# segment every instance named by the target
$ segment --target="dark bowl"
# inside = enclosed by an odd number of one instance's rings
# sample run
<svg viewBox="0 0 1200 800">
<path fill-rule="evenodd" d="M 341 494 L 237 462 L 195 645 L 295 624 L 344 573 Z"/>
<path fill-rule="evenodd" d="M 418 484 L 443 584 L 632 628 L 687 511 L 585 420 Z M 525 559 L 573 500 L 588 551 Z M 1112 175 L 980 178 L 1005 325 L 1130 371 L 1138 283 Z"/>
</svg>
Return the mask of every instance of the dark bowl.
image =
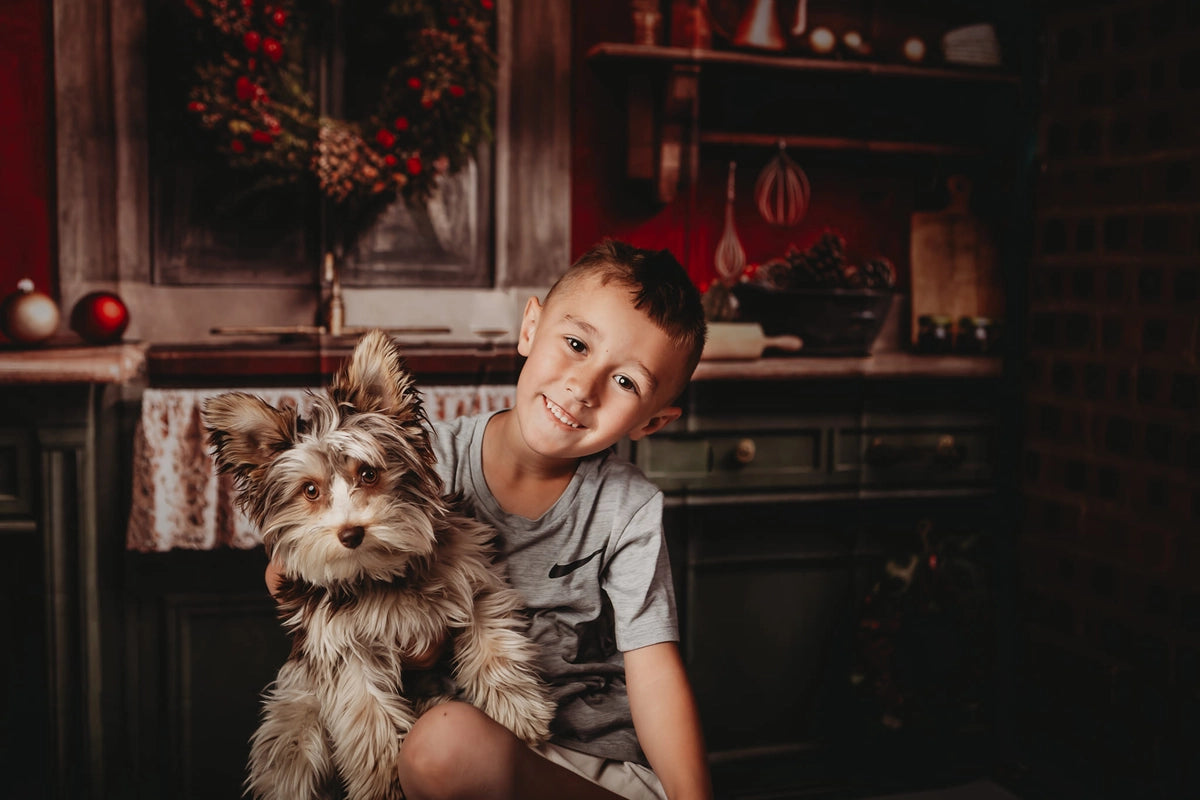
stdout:
<svg viewBox="0 0 1200 800">
<path fill-rule="evenodd" d="M 735 284 L 732 290 L 738 302 L 739 320 L 760 323 L 766 335 L 797 335 L 804 341 L 799 355 L 867 356 L 886 318 L 892 301 L 893 293 L 887 290 L 859 289 L 773 289 L 759 284 L 746 282 Z"/>
</svg>

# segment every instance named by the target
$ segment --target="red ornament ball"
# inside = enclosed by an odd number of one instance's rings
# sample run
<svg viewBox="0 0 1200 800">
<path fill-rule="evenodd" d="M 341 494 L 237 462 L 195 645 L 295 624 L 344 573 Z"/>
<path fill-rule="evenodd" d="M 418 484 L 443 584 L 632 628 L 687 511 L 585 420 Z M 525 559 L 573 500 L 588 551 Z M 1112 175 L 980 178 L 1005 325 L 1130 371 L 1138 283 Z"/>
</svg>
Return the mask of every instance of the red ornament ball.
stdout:
<svg viewBox="0 0 1200 800">
<path fill-rule="evenodd" d="M 114 293 L 106 291 L 95 291 L 81 298 L 74 307 L 71 318 L 71 328 L 84 340 L 94 344 L 103 344 L 119 341 L 128 326 L 130 317 L 128 309 L 119 296 Z"/>
</svg>

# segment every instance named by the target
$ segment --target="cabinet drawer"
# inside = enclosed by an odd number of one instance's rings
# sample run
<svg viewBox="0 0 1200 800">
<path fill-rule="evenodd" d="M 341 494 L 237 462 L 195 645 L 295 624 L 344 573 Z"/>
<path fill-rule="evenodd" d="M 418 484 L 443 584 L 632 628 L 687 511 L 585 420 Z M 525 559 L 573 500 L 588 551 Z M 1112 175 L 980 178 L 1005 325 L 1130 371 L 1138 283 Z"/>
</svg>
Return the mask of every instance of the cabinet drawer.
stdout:
<svg viewBox="0 0 1200 800">
<path fill-rule="evenodd" d="M 963 486 L 988 482 L 993 478 L 993 430 L 985 427 L 938 427 L 926 428 L 898 427 L 865 428 L 839 431 L 834 459 L 838 465 L 857 463 L 860 469 L 861 483 L 864 487 L 887 487 L 938 488 L 950 486 Z"/>
<path fill-rule="evenodd" d="M 824 430 L 818 427 L 808 429 L 780 431 L 715 432 L 705 435 L 659 435 L 638 441 L 635 461 L 649 478 L 665 491 L 763 489 L 826 485 L 830 480 L 823 456 Z"/>
</svg>

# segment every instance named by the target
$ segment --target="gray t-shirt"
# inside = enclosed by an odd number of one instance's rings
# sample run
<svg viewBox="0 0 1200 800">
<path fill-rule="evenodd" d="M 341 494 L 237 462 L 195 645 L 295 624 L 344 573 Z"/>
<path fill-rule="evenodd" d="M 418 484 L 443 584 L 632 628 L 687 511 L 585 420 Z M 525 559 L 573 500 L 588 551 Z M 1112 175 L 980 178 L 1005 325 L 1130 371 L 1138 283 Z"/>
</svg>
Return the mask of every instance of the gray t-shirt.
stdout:
<svg viewBox="0 0 1200 800">
<path fill-rule="evenodd" d="M 647 763 L 633 729 L 625 685 L 623 652 L 679 638 L 672 581 L 662 523 L 662 492 L 633 465 L 609 451 L 583 459 L 566 489 L 551 508 L 536 520 L 503 512 L 485 482 L 482 465 L 482 441 L 489 414 L 433 423 L 433 446 L 447 491 L 462 493 L 467 512 L 496 528 L 511 583 L 524 598 L 531 621 L 530 635 L 540 646 L 543 672 L 560 707 L 552 729 L 553 741 L 567 747 L 611 759 Z"/>
</svg>

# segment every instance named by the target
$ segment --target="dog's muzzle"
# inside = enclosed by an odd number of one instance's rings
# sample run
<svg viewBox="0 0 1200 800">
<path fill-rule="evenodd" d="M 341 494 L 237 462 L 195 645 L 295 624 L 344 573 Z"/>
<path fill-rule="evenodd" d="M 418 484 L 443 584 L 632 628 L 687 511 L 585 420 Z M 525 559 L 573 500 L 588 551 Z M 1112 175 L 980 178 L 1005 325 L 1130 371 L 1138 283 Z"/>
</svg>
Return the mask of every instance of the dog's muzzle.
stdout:
<svg viewBox="0 0 1200 800">
<path fill-rule="evenodd" d="M 363 542 L 365 535 L 365 529 L 361 526 L 352 526 L 344 528 L 339 532 L 338 537 L 341 543 L 346 547 L 352 549 L 356 548 Z"/>
</svg>

